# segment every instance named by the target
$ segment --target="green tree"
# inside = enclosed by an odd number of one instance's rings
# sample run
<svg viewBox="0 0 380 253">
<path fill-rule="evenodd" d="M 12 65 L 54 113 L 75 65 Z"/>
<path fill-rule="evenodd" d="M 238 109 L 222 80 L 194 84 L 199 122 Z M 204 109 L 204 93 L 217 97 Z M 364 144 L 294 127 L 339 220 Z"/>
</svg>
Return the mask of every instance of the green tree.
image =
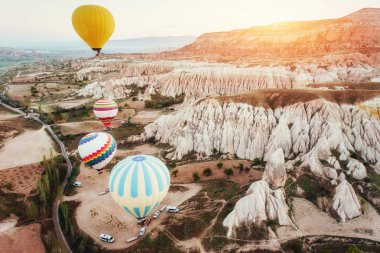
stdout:
<svg viewBox="0 0 380 253">
<path fill-rule="evenodd" d="M 233 169 L 232 168 L 228 168 L 224 170 L 224 172 L 227 176 L 227 178 L 228 178 L 233 175 Z"/>
<path fill-rule="evenodd" d="M 36 206 L 35 202 L 31 201 L 30 205 L 28 206 L 26 211 L 27 217 L 31 219 L 36 220 L 39 214 L 39 211 L 37 205 Z"/>
<path fill-rule="evenodd" d="M 199 181 L 200 179 L 198 172 L 194 172 L 192 176 L 193 176 L 193 180 L 195 181 Z"/>
<path fill-rule="evenodd" d="M 207 176 L 211 176 L 212 175 L 212 171 L 211 168 L 207 167 L 209 168 L 205 168 L 203 171 L 203 175 Z"/>
<path fill-rule="evenodd" d="M 218 162 L 220 163 L 217 163 L 217 168 L 220 169 L 223 167 L 223 163 L 222 162 Z"/>
<path fill-rule="evenodd" d="M 175 177 L 177 177 L 178 171 L 177 169 L 176 169 L 172 171 L 172 175 Z"/>
</svg>

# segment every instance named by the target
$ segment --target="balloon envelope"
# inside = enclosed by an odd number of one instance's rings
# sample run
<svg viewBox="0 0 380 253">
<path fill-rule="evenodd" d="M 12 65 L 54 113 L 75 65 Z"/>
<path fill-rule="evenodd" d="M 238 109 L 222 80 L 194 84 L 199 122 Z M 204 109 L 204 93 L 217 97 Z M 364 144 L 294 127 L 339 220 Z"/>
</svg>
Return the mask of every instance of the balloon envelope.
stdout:
<svg viewBox="0 0 380 253">
<path fill-rule="evenodd" d="M 111 13 L 105 8 L 100 6 L 94 5 L 84 5 L 79 7 L 73 12 L 72 17 L 72 23 L 74 28 L 77 33 L 91 48 L 99 53 L 102 48 L 111 36 L 114 30 L 115 26 L 114 19 Z"/>
<path fill-rule="evenodd" d="M 102 121 L 105 127 L 109 127 L 111 123 L 111 122 L 116 116 L 118 111 L 118 107 L 116 103 L 112 100 L 106 99 L 102 99 L 95 102 L 93 109 L 94 113 L 97 118 L 101 121 Z"/>
<path fill-rule="evenodd" d="M 79 154 L 83 161 L 89 166 L 97 170 L 102 169 L 110 162 L 115 154 L 117 149 L 117 145 L 115 140 L 110 134 L 102 132 L 95 132 L 85 135 L 80 141 L 78 147 Z"/>
<path fill-rule="evenodd" d="M 170 184 L 170 174 L 165 164 L 160 159 L 147 155 L 137 155 L 128 157 L 119 162 L 112 170 L 109 179 L 109 189 L 112 197 L 118 205 L 122 207 L 126 211 L 139 219 L 147 216 L 151 211 L 155 209 L 167 194 Z"/>
</svg>

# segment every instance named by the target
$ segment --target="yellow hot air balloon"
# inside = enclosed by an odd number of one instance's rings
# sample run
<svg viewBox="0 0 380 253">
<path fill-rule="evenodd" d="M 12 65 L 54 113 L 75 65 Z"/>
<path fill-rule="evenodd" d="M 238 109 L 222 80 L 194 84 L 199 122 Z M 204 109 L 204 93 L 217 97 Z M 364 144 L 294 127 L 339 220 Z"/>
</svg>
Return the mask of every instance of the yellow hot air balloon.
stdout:
<svg viewBox="0 0 380 253">
<path fill-rule="evenodd" d="M 105 8 L 100 6 L 94 5 L 84 5 L 79 7 L 73 12 L 72 17 L 72 23 L 74 28 L 77 33 L 93 50 L 98 52 L 98 55 L 104 45 L 111 36 L 114 30 L 115 26 L 114 18 L 111 13 Z"/>
</svg>

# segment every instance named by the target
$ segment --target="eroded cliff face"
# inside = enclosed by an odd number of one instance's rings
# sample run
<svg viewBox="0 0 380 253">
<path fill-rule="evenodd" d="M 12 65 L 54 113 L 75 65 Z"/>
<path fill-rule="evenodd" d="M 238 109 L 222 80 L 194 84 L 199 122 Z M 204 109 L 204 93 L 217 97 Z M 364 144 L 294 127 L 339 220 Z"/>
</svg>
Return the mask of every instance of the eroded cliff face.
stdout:
<svg viewBox="0 0 380 253">
<path fill-rule="evenodd" d="M 239 67 L 227 64 L 210 63 L 190 61 L 166 61 L 160 60 L 144 62 L 137 60 L 117 60 L 113 59 L 93 60 L 76 60 L 72 63 L 77 71 L 75 77 L 79 80 L 90 80 L 88 85 L 81 89 L 77 94 L 81 96 L 99 98 L 103 97 L 112 98 L 124 98 L 130 94 L 131 86 L 139 87 L 149 94 L 159 93 L 164 96 L 177 96 L 185 94 L 187 101 L 193 101 L 211 95 L 234 95 L 257 89 L 274 88 L 291 88 L 304 87 L 309 84 L 355 82 L 366 82 L 380 76 L 380 70 L 373 66 L 369 56 L 357 54 L 327 56 L 309 61 L 302 61 L 281 65 L 255 66 L 251 67 L 243 66 Z"/>
<path fill-rule="evenodd" d="M 240 199 L 236 204 L 232 212 L 230 212 L 223 222 L 223 226 L 228 228 L 227 236 L 231 236 L 233 232 L 241 223 L 252 222 L 258 222 L 270 220 L 278 220 L 280 225 L 294 225 L 288 215 L 288 207 L 286 203 L 283 189 L 271 190 L 267 182 L 263 180 L 252 183 L 252 184 L 247 191 L 246 196 Z"/>
<path fill-rule="evenodd" d="M 362 214 L 360 203 L 353 188 L 350 183 L 349 184 L 346 180 L 342 180 L 342 181 L 336 188 L 334 197 L 333 202 L 333 207 L 334 209 L 338 214 L 342 222 L 346 222 L 346 220 L 351 219 L 358 216 Z"/>
<path fill-rule="evenodd" d="M 297 22 L 286 22 L 263 26 L 225 32 L 208 33 L 201 36 L 193 43 L 177 51 L 191 55 L 213 55 L 227 61 L 248 57 L 264 58 L 283 57 L 307 56 L 341 52 L 345 51 L 364 52 L 375 52 L 380 50 L 380 8 L 366 8 L 341 18 L 328 20 Z"/>
<path fill-rule="evenodd" d="M 341 154 L 340 159 L 347 160 L 351 152 L 357 153 L 365 161 L 372 163 L 380 162 L 380 123 L 366 112 L 353 105 L 341 105 L 321 99 L 311 101 L 273 109 L 253 106 L 249 104 L 234 102 L 222 102 L 217 99 L 206 99 L 193 106 L 186 107 L 174 114 L 163 116 L 145 128 L 144 138 L 154 137 L 159 141 L 174 146 L 175 150 L 166 156 L 170 159 L 180 159 L 185 155 L 192 151 L 211 155 L 214 148 L 222 153 L 236 154 L 238 157 L 253 160 L 258 157 L 267 160 L 274 151 L 281 148 L 285 157 L 300 160 L 303 166 L 312 168 L 319 175 L 330 175 L 334 179 L 335 173 L 328 172 L 318 158 L 328 160 L 331 155 L 330 151 L 334 150 Z M 361 169 L 353 168 L 352 170 L 355 176 L 362 177 L 363 173 Z"/>
</svg>

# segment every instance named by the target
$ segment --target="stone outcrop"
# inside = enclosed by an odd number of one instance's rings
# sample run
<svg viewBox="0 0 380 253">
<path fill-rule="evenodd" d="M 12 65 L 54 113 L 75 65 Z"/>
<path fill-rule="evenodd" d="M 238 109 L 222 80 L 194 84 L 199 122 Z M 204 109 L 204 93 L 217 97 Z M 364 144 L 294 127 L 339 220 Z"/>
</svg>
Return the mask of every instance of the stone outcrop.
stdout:
<svg viewBox="0 0 380 253">
<path fill-rule="evenodd" d="M 285 157 L 296 156 L 296 160 L 302 161 L 302 166 L 309 167 L 316 174 L 334 179 L 338 178 L 334 166 L 339 166 L 332 161 L 333 165 L 328 167 L 324 166 L 321 160 L 329 161 L 332 150 L 349 157 L 351 152 L 355 152 L 360 155 L 363 160 L 373 164 L 380 161 L 380 123 L 366 112 L 353 105 L 339 105 L 335 103 L 319 99 L 303 103 L 299 103 L 274 109 L 254 106 L 246 103 L 240 103 L 236 101 L 221 101 L 217 99 L 206 99 L 193 106 L 186 107 L 171 115 L 162 116 L 153 123 L 145 127 L 144 139 L 154 136 L 158 141 L 172 145 L 176 149 L 166 155 L 168 159 L 180 159 L 191 151 L 212 155 L 214 149 L 224 153 L 234 154 L 241 158 L 253 160 L 259 158 L 267 160 L 273 152 L 280 148 L 282 149 Z M 363 169 L 352 169 L 355 177 L 359 178 L 363 177 Z"/>
<path fill-rule="evenodd" d="M 281 148 L 278 149 L 272 153 L 268 160 L 266 164 L 265 169 L 263 176 L 263 180 L 267 181 L 271 186 L 273 188 L 283 187 L 284 186 L 287 179 L 287 174 L 285 168 L 285 163 L 284 156 L 283 152 Z"/>
<path fill-rule="evenodd" d="M 123 98 L 129 95 L 132 87 L 138 87 L 150 94 L 157 92 L 165 96 L 178 96 L 185 93 L 187 100 L 192 101 L 212 95 L 234 95 L 257 89 L 278 88 L 287 89 L 306 86 L 310 84 L 350 82 L 366 82 L 380 75 L 380 70 L 373 67 L 368 56 L 357 54 L 349 55 L 326 56 L 314 59 L 310 62 L 302 61 L 292 64 L 264 66 L 254 66 L 250 67 L 244 66 L 237 67 L 229 64 L 211 63 L 188 61 L 168 61 L 156 60 L 143 63 L 139 60 L 121 62 L 114 60 L 74 60 L 77 71 L 75 75 L 77 80 L 89 80 L 88 85 L 82 88 L 77 94 L 81 96 L 98 98 L 102 97 L 117 98 Z"/>
<path fill-rule="evenodd" d="M 201 36 L 193 43 L 182 48 L 178 52 L 194 56 L 199 55 L 212 55 L 226 61 L 233 59 L 237 59 L 253 57 L 257 58 L 290 57 L 295 57 L 352 51 L 378 52 L 380 48 L 380 8 L 366 8 L 341 18 L 328 20 L 274 23 L 273 25 L 253 27 L 246 29 L 236 30 L 225 32 L 208 33 Z"/>
<path fill-rule="evenodd" d="M 346 220 L 351 219 L 360 215 L 361 215 L 361 206 L 359 201 L 353 188 L 350 183 L 349 183 L 345 180 L 343 180 L 336 188 L 333 203 L 333 209 L 336 211 L 340 218 L 342 222 L 346 222 Z"/>
<path fill-rule="evenodd" d="M 244 222 L 257 222 L 269 220 L 278 220 L 280 225 L 294 225 L 288 215 L 288 207 L 285 201 L 284 193 L 284 189 L 271 190 L 267 182 L 263 180 L 253 183 L 247 191 L 246 196 L 240 199 L 236 204 L 233 210 L 223 221 L 223 226 L 228 228 L 227 236 L 231 236 L 235 228 Z"/>
</svg>

